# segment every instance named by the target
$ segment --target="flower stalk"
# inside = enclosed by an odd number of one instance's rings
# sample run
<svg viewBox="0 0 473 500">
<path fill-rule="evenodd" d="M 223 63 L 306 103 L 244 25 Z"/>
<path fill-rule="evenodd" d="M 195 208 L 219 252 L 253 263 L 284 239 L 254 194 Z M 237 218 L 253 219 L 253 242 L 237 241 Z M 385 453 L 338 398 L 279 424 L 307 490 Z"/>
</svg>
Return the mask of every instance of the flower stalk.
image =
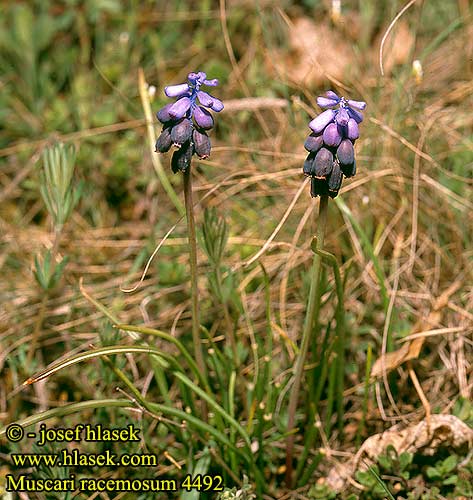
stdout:
<svg viewBox="0 0 473 500">
<path fill-rule="evenodd" d="M 311 133 L 306 140 L 304 146 L 308 153 L 303 166 L 303 173 L 311 179 L 311 197 L 320 197 L 319 214 L 316 243 L 311 274 L 311 282 L 307 309 L 303 330 L 300 350 L 294 369 L 293 385 L 289 400 L 288 415 L 288 434 L 286 446 L 286 482 L 288 487 L 292 487 L 293 473 L 294 426 L 296 422 L 296 413 L 305 365 L 309 351 L 309 345 L 316 345 L 314 334 L 317 330 L 321 298 L 321 260 L 331 255 L 323 251 L 328 207 L 328 198 L 337 198 L 344 177 L 353 177 L 356 173 L 356 165 L 354 145 L 359 136 L 359 125 L 363 120 L 362 111 L 367 107 L 364 101 L 356 101 L 339 97 L 334 91 L 328 91 L 325 95 L 317 98 L 317 104 L 322 108 L 328 108 L 309 122 Z M 329 394 L 334 394 L 333 383 L 343 387 L 344 330 L 343 303 L 343 291 L 336 261 L 334 269 L 336 276 L 338 301 L 337 314 L 337 360 L 330 370 L 331 387 Z M 339 418 L 339 426 L 342 426 L 341 417 L 343 407 L 342 392 L 337 392 L 337 410 Z M 317 409 L 312 398 L 309 418 L 314 416 Z M 306 441 L 303 456 L 306 457 L 308 444 Z M 310 433 L 309 441 L 314 438 L 314 433 Z M 328 411 L 330 414 L 332 405 L 330 402 Z M 302 463 L 296 470 L 300 473 Z"/>
<path fill-rule="evenodd" d="M 188 234 L 190 265 L 191 293 L 192 331 L 196 362 L 204 380 L 207 381 L 207 373 L 200 335 L 198 288 L 197 246 L 192 188 L 191 165 L 193 154 L 197 155 L 201 160 L 209 157 L 211 150 L 211 143 L 207 132 L 214 126 L 214 119 L 209 110 L 220 112 L 224 106 L 221 100 L 200 89 L 202 86 L 215 87 L 219 83 L 217 79 L 208 79 L 205 72 L 193 72 L 188 74 L 187 82 L 175 85 L 167 86 L 164 91 L 167 97 L 175 99 L 175 101 L 166 105 L 157 112 L 157 119 L 164 125 L 156 143 L 155 148 L 156 152 L 166 153 L 174 146 L 174 150 L 171 160 L 171 168 L 174 173 L 183 172 L 185 205 Z M 202 407 L 204 415 L 206 413 L 204 401 Z"/>
<path fill-rule="evenodd" d="M 313 335 L 312 336 L 314 323 L 317 318 L 320 307 L 320 296 L 321 256 L 317 253 L 314 254 L 311 275 L 311 284 L 309 294 L 307 313 L 306 314 L 300 350 L 296 363 L 294 371 L 294 381 L 290 397 L 288 413 L 288 431 L 291 431 L 295 425 L 297 404 L 299 397 L 304 367 Z M 322 249 L 324 244 L 328 207 L 328 195 L 321 195 L 319 209 L 319 213 L 317 229 L 317 234 L 318 248 Z M 286 443 L 286 482 L 289 487 L 292 483 L 294 434 L 289 434 Z"/>
<path fill-rule="evenodd" d="M 192 188 L 192 176 L 191 178 L 190 168 L 185 170 L 183 174 L 184 186 L 184 191 L 187 225 L 190 262 L 191 298 L 192 332 L 196 362 L 204 380 L 207 380 L 206 366 L 204 361 L 202 345 L 200 335 L 199 309 L 198 292 L 198 284 L 197 247 L 194 212 Z"/>
</svg>

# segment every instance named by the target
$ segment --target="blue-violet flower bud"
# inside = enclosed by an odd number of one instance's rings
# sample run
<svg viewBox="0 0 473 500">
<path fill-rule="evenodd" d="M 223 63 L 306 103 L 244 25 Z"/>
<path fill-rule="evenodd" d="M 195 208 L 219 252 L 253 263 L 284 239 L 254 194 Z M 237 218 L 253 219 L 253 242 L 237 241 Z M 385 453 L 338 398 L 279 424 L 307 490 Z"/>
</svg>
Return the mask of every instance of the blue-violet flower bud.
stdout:
<svg viewBox="0 0 473 500">
<path fill-rule="evenodd" d="M 184 96 L 176 101 L 170 108 L 168 112 L 173 119 L 178 120 L 184 117 L 191 106 L 191 101 L 188 96 Z"/>
<path fill-rule="evenodd" d="M 155 148 L 155 152 L 165 153 L 165 152 L 169 151 L 170 148 L 172 144 L 171 133 L 171 128 L 169 127 L 165 127 L 162 132 L 158 138 L 156 142 Z"/>
<path fill-rule="evenodd" d="M 346 109 L 342 108 L 338 111 L 335 121 L 336 120 L 337 124 L 341 126 L 346 126 L 347 125 L 350 118 L 348 113 Z"/>
<path fill-rule="evenodd" d="M 202 159 L 205 159 L 209 157 L 211 149 L 211 143 L 209 138 L 206 132 L 195 129 L 193 133 L 194 150 L 198 157 Z"/>
<path fill-rule="evenodd" d="M 333 107 L 337 105 L 339 100 L 340 99 L 332 99 L 324 97 L 318 97 L 317 99 L 317 103 L 321 108 L 328 107 Z"/>
<path fill-rule="evenodd" d="M 348 105 L 353 108 L 355 108 L 359 110 L 364 110 L 366 107 L 366 102 L 360 101 L 348 100 Z"/>
<path fill-rule="evenodd" d="M 354 141 L 359 138 L 359 128 L 357 122 L 353 119 L 351 117 L 348 121 L 347 126 L 347 136 L 350 140 Z"/>
<path fill-rule="evenodd" d="M 181 84 L 169 86 L 165 87 L 164 93 L 165 91 L 166 96 L 171 97 L 178 97 L 186 95 L 188 92 L 188 84 L 184 83 L 185 84 Z"/>
<path fill-rule="evenodd" d="M 331 123 L 336 115 L 336 111 L 330 109 L 325 111 L 312 120 L 309 124 L 309 127 L 317 134 L 321 133 L 329 123 Z"/>
<path fill-rule="evenodd" d="M 310 152 L 317 152 L 322 146 L 324 142 L 323 139 L 322 135 L 317 135 L 313 133 L 307 137 L 307 138 L 304 144 L 305 149 Z"/>
<path fill-rule="evenodd" d="M 352 142 L 348 139 L 344 139 L 340 144 L 337 150 L 337 155 L 339 162 L 343 165 L 351 165 L 354 160 L 354 150 Z"/>
<path fill-rule="evenodd" d="M 212 116 L 206 109 L 200 106 L 197 106 L 194 111 L 194 118 L 195 122 L 200 128 L 205 129 L 212 129 L 214 122 Z"/>
<path fill-rule="evenodd" d="M 352 108 L 348 108 L 348 113 L 351 119 L 352 117 L 357 123 L 361 123 L 363 120 L 363 115 L 359 112 Z"/>
<path fill-rule="evenodd" d="M 337 195 L 342 183 L 342 172 L 339 165 L 338 161 L 334 161 L 332 171 L 328 180 L 328 185 L 329 195 L 333 198 Z"/>
<path fill-rule="evenodd" d="M 162 123 L 165 124 L 173 120 L 169 113 L 170 108 L 172 107 L 174 103 L 169 103 L 159 110 L 156 114 L 157 119 Z"/>
<path fill-rule="evenodd" d="M 171 161 L 171 166 L 173 173 L 177 173 L 179 171 L 185 172 L 189 168 L 191 164 L 191 160 L 193 152 L 193 147 L 190 141 L 181 146 L 181 148 L 176 150 L 173 154 Z"/>
<path fill-rule="evenodd" d="M 331 91 L 327 91 L 326 93 L 326 97 L 330 99 L 335 100 L 337 103 L 340 102 L 341 99 L 340 98 L 335 92 Z"/>
<path fill-rule="evenodd" d="M 337 147 L 342 140 L 342 136 L 336 123 L 330 123 L 325 129 L 322 136 L 323 137 L 323 141 L 326 146 L 333 147 Z"/>
<path fill-rule="evenodd" d="M 315 167 L 314 162 L 316 154 L 315 152 L 311 152 L 304 161 L 303 170 L 304 175 L 311 177 L 315 177 L 316 173 L 315 172 Z"/>
<path fill-rule="evenodd" d="M 191 138 L 193 130 L 191 121 L 186 118 L 182 119 L 182 120 L 172 127 L 171 132 L 171 139 L 173 144 L 177 147 L 181 147 L 183 143 L 188 142 Z"/>
<path fill-rule="evenodd" d="M 329 150 L 324 147 L 319 150 L 315 157 L 314 163 L 315 169 L 315 177 L 322 179 L 327 179 L 325 178 L 331 174 L 332 168 L 334 160 L 333 154 Z"/>
</svg>

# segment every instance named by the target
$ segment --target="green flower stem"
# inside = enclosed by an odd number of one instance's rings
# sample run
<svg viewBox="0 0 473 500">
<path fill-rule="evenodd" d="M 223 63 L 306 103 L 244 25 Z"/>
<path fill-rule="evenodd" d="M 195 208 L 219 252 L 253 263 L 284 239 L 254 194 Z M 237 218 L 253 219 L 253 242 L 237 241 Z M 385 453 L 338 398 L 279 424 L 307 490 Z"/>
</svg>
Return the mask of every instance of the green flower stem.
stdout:
<svg viewBox="0 0 473 500">
<path fill-rule="evenodd" d="M 192 324 L 192 332 L 196 362 L 204 380 L 207 380 L 206 366 L 204 362 L 203 352 L 200 334 L 198 291 L 197 281 L 198 277 L 197 258 L 197 248 L 192 191 L 192 180 L 190 168 L 183 172 L 184 185 L 184 189 L 189 247 L 190 263 L 191 285 L 191 302 Z"/>
<path fill-rule="evenodd" d="M 321 272 L 321 256 L 316 252 L 313 261 L 311 276 L 312 276 L 307 310 L 302 337 L 300 351 L 296 361 L 294 372 L 294 381 L 289 401 L 288 416 L 288 431 L 292 430 L 295 424 L 297 406 L 305 363 L 312 338 L 314 321 L 318 315 L 320 296 L 318 293 Z M 327 216 L 328 200 L 328 195 L 322 195 L 320 201 L 317 234 L 318 248 L 322 249 L 324 242 Z M 294 435 L 290 434 L 286 441 L 286 482 L 288 487 L 291 487 L 292 483 Z"/>
<path fill-rule="evenodd" d="M 315 372 L 312 376 L 314 381 L 317 380 L 316 385 L 313 381 L 313 395 L 310 400 L 308 419 L 307 418 L 308 425 L 304 437 L 304 447 L 301 455 L 298 461 L 296 472 L 297 487 L 304 486 L 311 476 L 308 472 L 311 468 L 307 466 L 307 461 L 310 453 L 313 449 L 313 444 L 318 435 L 320 430 L 317 424 L 317 412 L 324 387 L 326 386 L 326 381 L 328 376 L 329 364 L 329 359 L 331 356 L 333 346 L 329 345 L 330 328 L 328 326 L 322 343 L 321 351 L 320 364 L 315 368 Z M 314 458 L 313 463 L 317 461 Z"/>
<path fill-rule="evenodd" d="M 335 279 L 337 298 L 336 323 L 336 350 L 337 354 L 335 367 L 336 375 L 336 392 L 335 396 L 338 416 L 338 428 L 340 438 L 343 439 L 343 417 L 344 413 L 343 402 L 344 378 L 346 333 L 344 303 L 344 289 L 339 267 L 335 256 L 327 251 L 322 250 L 317 247 L 316 240 L 313 250 L 321 256 L 321 258 L 331 265 L 333 269 Z M 327 425 L 330 425 L 330 419 L 327 417 Z"/>
</svg>

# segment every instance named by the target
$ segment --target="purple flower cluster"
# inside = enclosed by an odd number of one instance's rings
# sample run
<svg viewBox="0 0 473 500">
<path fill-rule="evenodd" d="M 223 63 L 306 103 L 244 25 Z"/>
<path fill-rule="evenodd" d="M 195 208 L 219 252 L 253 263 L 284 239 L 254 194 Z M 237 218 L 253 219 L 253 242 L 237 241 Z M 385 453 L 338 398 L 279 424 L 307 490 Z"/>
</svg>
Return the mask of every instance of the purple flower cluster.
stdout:
<svg viewBox="0 0 473 500">
<path fill-rule="evenodd" d="M 311 196 L 328 195 L 332 198 L 336 197 L 341 187 L 343 176 L 348 177 L 355 176 L 356 170 L 354 144 L 359 135 L 359 124 L 363 119 L 361 112 L 366 106 L 366 102 L 348 100 L 329 90 L 324 97 L 317 97 L 317 104 L 322 108 L 328 108 L 310 122 L 308 127 L 313 131 L 305 142 L 304 147 L 309 153 L 304 163 L 303 173 L 311 178 Z"/>
<path fill-rule="evenodd" d="M 157 112 L 157 118 L 163 125 L 162 131 L 156 142 L 156 152 L 166 153 L 173 145 L 177 148 L 172 157 L 171 164 L 172 172 L 185 171 L 190 167 L 192 156 L 195 152 L 199 158 L 204 159 L 210 157 L 211 145 L 207 132 L 214 126 L 214 121 L 209 109 L 216 112 L 220 112 L 224 106 L 222 102 L 205 91 L 200 90 L 200 86 L 218 86 L 218 79 L 208 80 L 205 72 L 189 73 L 187 83 L 169 86 L 165 87 L 165 94 L 171 98 L 176 98 L 175 102 L 167 104 Z"/>
</svg>

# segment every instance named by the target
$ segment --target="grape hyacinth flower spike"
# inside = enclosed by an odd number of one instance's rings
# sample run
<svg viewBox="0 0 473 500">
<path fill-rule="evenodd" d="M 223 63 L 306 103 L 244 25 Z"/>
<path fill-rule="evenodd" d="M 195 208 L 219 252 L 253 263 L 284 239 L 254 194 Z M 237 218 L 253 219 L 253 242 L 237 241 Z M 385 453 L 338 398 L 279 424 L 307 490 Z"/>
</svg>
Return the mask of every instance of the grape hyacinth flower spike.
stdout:
<svg viewBox="0 0 473 500">
<path fill-rule="evenodd" d="M 201 86 L 218 86 L 218 79 L 208 79 L 204 72 L 192 73 L 188 75 L 187 83 L 173 85 L 165 87 L 165 94 L 169 97 L 177 100 L 168 104 L 158 111 L 156 116 L 163 125 L 162 131 L 156 142 L 156 152 L 166 153 L 172 146 L 177 147 L 172 156 L 171 165 L 173 173 L 180 171 L 185 172 L 190 166 L 193 153 L 202 159 L 208 158 L 211 150 L 211 144 L 207 132 L 213 127 L 214 123 L 212 115 L 209 111 L 220 112 L 224 107 L 222 101 L 206 92 L 201 90 Z"/>
<path fill-rule="evenodd" d="M 197 241 L 196 234 L 191 171 L 190 169 L 192 157 L 195 153 L 201 159 L 209 158 L 211 148 L 211 144 L 207 133 L 214 125 L 213 117 L 209 110 L 220 112 L 224 107 L 222 102 L 217 98 L 202 90 L 202 86 L 214 87 L 218 85 L 218 79 L 208 79 L 205 72 L 193 72 L 188 74 L 186 83 L 168 86 L 164 90 L 167 97 L 174 98 L 175 102 L 169 103 L 157 112 L 157 118 L 163 125 L 162 131 L 156 142 L 156 152 L 166 153 L 173 145 L 176 149 L 171 160 L 171 168 L 174 173 L 182 172 L 188 234 L 190 274 L 192 333 L 196 362 L 203 380 L 207 381 L 207 369 L 203 355 L 203 349 L 200 334 L 198 284 Z M 202 401 L 202 411 L 205 420 L 207 415 L 207 405 Z"/>
<path fill-rule="evenodd" d="M 356 173 L 356 166 L 354 144 L 359 136 L 359 125 L 363 119 L 362 111 L 366 108 L 366 102 L 348 100 L 329 90 L 325 95 L 317 98 L 317 104 L 322 108 L 328 108 L 310 122 L 308 127 L 313 131 L 306 140 L 304 146 L 309 153 L 304 163 L 303 173 L 311 178 L 311 196 L 327 195 L 332 198 L 336 197 L 341 187 L 343 176 L 352 178 Z"/>
<path fill-rule="evenodd" d="M 309 153 L 303 165 L 303 173 L 311 179 L 311 197 L 320 196 L 319 211 L 317 222 L 317 233 L 313 241 L 315 247 L 311 275 L 309 295 L 299 351 L 294 367 L 293 385 L 289 396 L 286 447 L 286 484 L 292 488 L 294 438 L 292 431 L 296 426 L 296 414 L 304 371 L 310 351 L 309 347 L 313 345 L 319 327 L 319 316 L 321 295 L 320 291 L 322 256 L 324 242 L 327 225 L 328 199 L 337 197 L 344 177 L 353 177 L 356 172 L 355 154 L 353 145 L 359 136 L 359 125 L 363 119 L 361 112 L 366 106 L 365 102 L 348 100 L 329 90 L 324 96 L 317 98 L 318 106 L 326 109 L 308 124 L 312 132 L 306 140 L 304 146 Z M 337 345 L 337 363 L 335 367 L 339 395 L 343 393 L 343 372 L 342 367 L 344 356 L 344 317 L 342 311 L 337 319 L 337 331 L 340 336 Z M 310 437 L 304 446 L 303 456 L 312 446 L 313 442 Z M 296 471 L 296 475 L 300 474 L 305 460 L 301 460 Z M 343 406 L 339 398 L 336 405 L 339 409 Z M 342 304 L 342 298 L 337 300 Z"/>
</svg>

